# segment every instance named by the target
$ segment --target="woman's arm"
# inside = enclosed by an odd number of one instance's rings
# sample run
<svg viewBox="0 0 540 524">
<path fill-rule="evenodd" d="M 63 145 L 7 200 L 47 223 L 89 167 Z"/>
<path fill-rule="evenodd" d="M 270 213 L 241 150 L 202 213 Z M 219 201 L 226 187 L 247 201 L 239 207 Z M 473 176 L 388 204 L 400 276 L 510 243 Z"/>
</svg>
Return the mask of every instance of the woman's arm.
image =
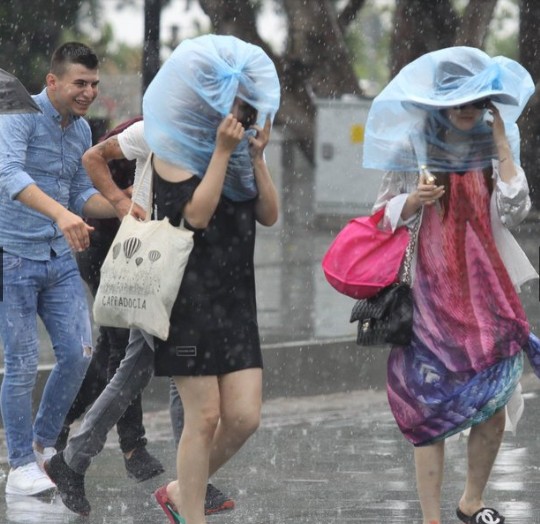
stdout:
<svg viewBox="0 0 540 524">
<path fill-rule="evenodd" d="M 503 180 L 500 171 L 500 164 L 497 160 L 493 162 L 494 182 L 494 189 L 492 197 L 495 201 L 497 214 L 498 214 L 502 223 L 507 227 L 512 227 L 517 225 L 523 221 L 530 211 L 531 205 L 528 183 L 523 169 L 519 166 L 514 164 L 513 168 L 516 174 L 508 183 Z"/>
<path fill-rule="evenodd" d="M 233 115 L 229 114 L 220 124 L 217 131 L 216 145 L 206 172 L 183 211 L 183 216 L 192 227 L 199 229 L 206 228 L 217 208 L 221 195 L 226 172 L 231 154 L 243 138 L 244 128 Z M 155 156 L 154 165 L 157 174 L 163 179 L 173 183 L 177 183 L 191 178 L 193 174 L 169 163 Z"/>
<path fill-rule="evenodd" d="M 256 136 L 249 138 L 252 163 L 258 191 L 258 195 L 255 207 L 256 220 L 264 226 L 272 226 L 277 221 L 279 212 L 278 197 L 277 191 L 273 182 L 264 157 L 264 150 L 270 140 L 271 124 L 270 118 L 266 118 L 264 128 L 257 126 L 252 126 L 256 131 Z"/>
<path fill-rule="evenodd" d="M 504 123 L 498 109 L 491 101 L 488 106 L 488 110 L 492 117 L 492 121 L 488 124 L 491 126 L 498 159 L 498 170 L 500 178 L 503 182 L 510 183 L 517 174 L 511 149 L 506 135 Z"/>
<path fill-rule="evenodd" d="M 444 187 L 435 185 L 432 183 L 426 183 L 424 175 L 418 176 L 418 172 L 388 172 L 384 174 L 379 191 L 378 196 L 372 211 L 374 212 L 378 210 L 382 207 L 386 207 L 383 228 L 394 230 L 398 227 L 408 223 L 424 205 L 432 205 L 440 199 L 444 193 Z"/>
<path fill-rule="evenodd" d="M 493 118 L 491 124 L 498 159 L 493 162 L 494 184 L 494 196 L 497 206 L 497 210 L 502 223 L 507 227 L 511 227 L 520 223 L 527 215 L 531 207 L 528 184 L 524 173 L 521 167 L 515 164 L 511 149 L 506 135 L 504 123 L 497 108 L 494 104 L 490 104 L 489 111 Z"/>
</svg>

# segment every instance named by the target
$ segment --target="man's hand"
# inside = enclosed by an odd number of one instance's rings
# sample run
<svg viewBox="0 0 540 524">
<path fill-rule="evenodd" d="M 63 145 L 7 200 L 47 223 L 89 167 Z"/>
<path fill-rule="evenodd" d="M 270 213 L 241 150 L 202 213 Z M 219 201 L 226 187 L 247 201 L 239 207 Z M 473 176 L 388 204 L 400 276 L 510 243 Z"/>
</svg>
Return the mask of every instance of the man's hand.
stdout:
<svg viewBox="0 0 540 524">
<path fill-rule="evenodd" d="M 74 251 L 81 252 L 88 248 L 90 244 L 90 233 L 95 229 L 88 225 L 82 218 L 66 209 L 62 212 L 57 220 L 57 225 L 64 235 L 69 245 Z"/>
</svg>

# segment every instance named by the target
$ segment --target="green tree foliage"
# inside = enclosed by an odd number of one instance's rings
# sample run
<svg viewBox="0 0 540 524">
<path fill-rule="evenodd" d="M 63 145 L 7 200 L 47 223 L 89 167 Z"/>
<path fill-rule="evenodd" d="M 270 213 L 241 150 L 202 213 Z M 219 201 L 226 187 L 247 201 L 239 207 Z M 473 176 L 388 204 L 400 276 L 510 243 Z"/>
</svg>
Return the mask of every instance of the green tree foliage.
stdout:
<svg viewBox="0 0 540 524">
<path fill-rule="evenodd" d="M 16 75 L 31 92 L 36 92 L 41 89 L 49 64 L 51 54 L 60 42 L 63 32 L 68 29 L 77 32 L 80 26 L 81 14 L 91 18 L 97 14 L 98 0 L 33 0 L 29 1 L 13 0 L 3 0 L 0 4 L 0 67 Z"/>
</svg>

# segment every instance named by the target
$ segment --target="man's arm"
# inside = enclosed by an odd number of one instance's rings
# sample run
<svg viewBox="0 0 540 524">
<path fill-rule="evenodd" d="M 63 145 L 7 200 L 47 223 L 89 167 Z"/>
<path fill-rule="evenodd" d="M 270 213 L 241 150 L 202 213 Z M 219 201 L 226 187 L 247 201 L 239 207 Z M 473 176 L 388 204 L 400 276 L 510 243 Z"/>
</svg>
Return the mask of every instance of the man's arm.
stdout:
<svg viewBox="0 0 540 524">
<path fill-rule="evenodd" d="M 82 158 L 82 162 L 94 185 L 98 190 L 114 207 L 116 214 L 120 219 L 129 213 L 132 202 L 127 194 L 117 186 L 112 177 L 108 164 L 112 160 L 116 160 L 126 158 L 118 142 L 117 136 L 113 136 L 102 142 L 97 144 L 86 151 Z M 137 218 L 145 219 L 145 210 L 135 203 L 131 214 Z"/>
<path fill-rule="evenodd" d="M 40 189 L 36 184 L 30 184 L 23 189 L 16 197 L 18 201 L 50 218 L 55 221 L 65 237 L 70 247 L 76 251 L 82 251 L 89 247 L 89 234 L 94 228 L 85 223 L 81 217 L 67 209 Z"/>
<path fill-rule="evenodd" d="M 89 232 L 93 229 L 84 222 L 81 217 L 69 210 L 38 187 L 34 180 L 25 170 L 25 161 L 28 145 L 36 126 L 34 115 L 3 115 L 0 127 L 0 189 L 6 193 L 11 199 L 15 200 L 53 220 L 64 235 L 70 247 L 78 252 L 87 248 L 89 244 Z"/>
</svg>

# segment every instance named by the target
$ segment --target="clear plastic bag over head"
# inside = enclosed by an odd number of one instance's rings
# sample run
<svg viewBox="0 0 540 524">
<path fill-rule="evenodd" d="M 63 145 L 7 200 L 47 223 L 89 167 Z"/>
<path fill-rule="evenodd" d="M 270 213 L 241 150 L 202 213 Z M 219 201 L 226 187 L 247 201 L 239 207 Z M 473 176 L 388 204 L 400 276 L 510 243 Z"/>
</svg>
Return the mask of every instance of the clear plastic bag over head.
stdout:
<svg viewBox="0 0 540 524">
<path fill-rule="evenodd" d="M 223 118 L 230 113 L 236 96 L 240 98 L 257 110 L 257 124 L 263 126 L 267 117 L 273 119 L 279 107 L 280 95 L 279 79 L 273 62 L 261 48 L 232 36 L 206 35 L 183 41 L 165 62 L 149 86 L 143 98 L 143 114 L 145 125 L 145 137 L 151 149 L 159 158 L 184 169 L 199 177 L 204 176 L 215 146 L 216 131 Z M 254 198 L 257 194 L 248 147 L 248 136 L 255 131 L 250 130 L 235 150 L 229 163 L 223 193 L 233 200 L 240 201 Z"/>
<path fill-rule="evenodd" d="M 447 116 L 448 109 L 489 99 L 498 109 L 502 117 L 515 162 L 519 164 L 519 132 L 516 122 L 534 91 L 534 84 L 529 73 L 517 62 L 502 56 L 493 58 L 479 49 L 464 46 L 448 48 L 425 54 L 403 68 L 373 101 L 366 124 L 363 163 L 365 167 L 385 170 L 404 171 L 417 171 L 420 165 L 427 165 L 430 170 L 441 172 L 461 171 L 490 165 L 495 155 L 491 128 L 485 120 L 490 118 L 488 110 L 484 108 L 482 116 L 471 130 L 464 132 L 453 127 Z"/>
</svg>

